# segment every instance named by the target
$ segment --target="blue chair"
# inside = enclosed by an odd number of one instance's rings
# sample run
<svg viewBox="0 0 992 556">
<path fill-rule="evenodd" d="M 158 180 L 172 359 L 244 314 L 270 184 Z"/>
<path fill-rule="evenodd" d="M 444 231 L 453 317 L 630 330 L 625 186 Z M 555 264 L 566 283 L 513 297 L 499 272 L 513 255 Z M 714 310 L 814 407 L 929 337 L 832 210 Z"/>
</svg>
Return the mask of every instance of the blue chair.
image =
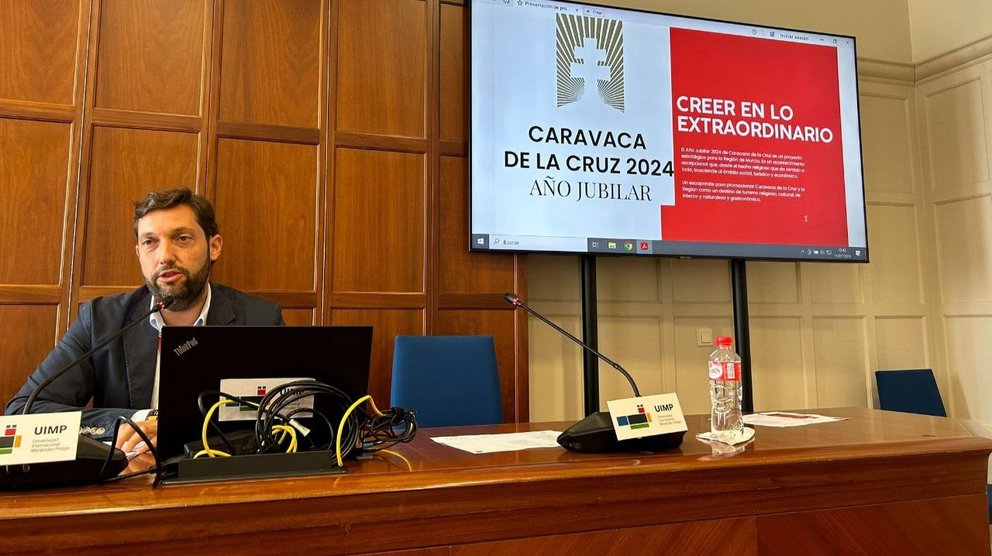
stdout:
<svg viewBox="0 0 992 556">
<path fill-rule="evenodd" d="M 422 427 L 492 424 L 503 422 L 503 409 L 493 336 L 397 336 L 395 340 L 392 372 L 391 405 L 416 410 L 418 425 Z"/>
<path fill-rule="evenodd" d="M 936 416 L 946 416 L 946 412 L 934 377 L 931 369 L 914 369 L 912 370 L 880 370 L 875 373 L 880 409 Z M 989 523 L 992 524 L 992 485 L 988 485 L 987 494 L 989 517 Z"/>
<path fill-rule="evenodd" d="M 914 369 L 910 370 L 880 370 L 875 372 L 875 376 L 880 409 L 936 416 L 946 416 L 946 412 L 933 374 L 931 369 Z"/>
</svg>

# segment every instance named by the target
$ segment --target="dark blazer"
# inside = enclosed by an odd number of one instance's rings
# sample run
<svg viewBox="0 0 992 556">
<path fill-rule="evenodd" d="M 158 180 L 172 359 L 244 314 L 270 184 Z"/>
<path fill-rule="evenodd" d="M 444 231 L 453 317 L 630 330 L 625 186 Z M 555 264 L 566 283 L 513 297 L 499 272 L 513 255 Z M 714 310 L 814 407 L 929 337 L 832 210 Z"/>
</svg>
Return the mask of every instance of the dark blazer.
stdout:
<svg viewBox="0 0 992 556">
<path fill-rule="evenodd" d="M 136 410 L 150 408 L 157 357 L 158 333 L 150 322 L 137 326 L 86 361 L 52 383 L 39 395 L 32 407 L 32 413 L 83 410 L 82 427 L 99 439 L 112 436 L 116 418 L 121 415 L 131 416 Z M 61 341 L 29 377 L 26 383 L 4 409 L 7 415 L 19 413 L 33 390 L 48 377 L 90 349 L 100 341 L 118 331 L 151 307 L 151 292 L 143 285 L 132 292 L 97 298 L 82 305 L 78 317 Z M 206 325 L 284 325 L 279 305 L 256 298 L 222 285 L 211 283 L 211 303 Z M 84 408 L 92 398 L 93 409 Z"/>
</svg>

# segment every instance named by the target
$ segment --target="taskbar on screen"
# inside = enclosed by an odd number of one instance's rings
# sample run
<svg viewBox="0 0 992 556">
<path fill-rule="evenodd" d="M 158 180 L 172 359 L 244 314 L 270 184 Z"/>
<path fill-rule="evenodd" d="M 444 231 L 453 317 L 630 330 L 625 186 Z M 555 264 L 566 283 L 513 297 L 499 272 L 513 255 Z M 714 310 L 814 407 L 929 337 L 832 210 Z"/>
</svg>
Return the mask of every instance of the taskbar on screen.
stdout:
<svg viewBox="0 0 992 556">
<path fill-rule="evenodd" d="M 862 246 L 796 245 L 745 244 L 731 243 L 669 241 L 649 239 L 627 238 L 572 238 L 491 234 L 471 234 L 471 251 L 539 252 L 554 253 L 584 253 L 610 255 L 649 255 L 683 257 L 728 258 L 838 262 L 868 262 L 868 249 Z"/>
</svg>

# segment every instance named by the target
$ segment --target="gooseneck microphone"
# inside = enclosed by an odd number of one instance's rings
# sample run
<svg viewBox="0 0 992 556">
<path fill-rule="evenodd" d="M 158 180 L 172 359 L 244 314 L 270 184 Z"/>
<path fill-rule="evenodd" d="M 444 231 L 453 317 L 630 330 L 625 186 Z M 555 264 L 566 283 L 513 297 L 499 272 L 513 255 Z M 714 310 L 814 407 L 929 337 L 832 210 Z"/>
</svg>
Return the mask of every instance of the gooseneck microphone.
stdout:
<svg viewBox="0 0 992 556">
<path fill-rule="evenodd" d="M 150 310 L 126 325 L 122 329 L 101 341 L 97 345 L 81 355 L 73 361 L 61 368 L 38 385 L 29 396 L 22 410 L 22 414 L 29 414 L 35 400 L 41 392 L 53 382 L 84 361 L 90 358 L 110 343 L 119 338 L 145 320 L 152 314 L 168 308 L 175 301 L 171 296 L 157 301 Z"/>
<path fill-rule="evenodd" d="M 122 451 L 105 443 L 80 434 L 78 440 L 75 460 L 16 465 L 8 465 L 0 467 L 0 489 L 20 489 L 91 484 L 115 476 L 127 467 L 128 460 Z M 174 299 L 167 297 L 155 302 L 152 308 L 63 367 L 43 381 L 33 390 L 25 403 L 21 415 L 29 414 L 35 401 L 43 390 L 56 380 L 147 319 L 151 314 L 163 310 L 171 305 Z"/>
<path fill-rule="evenodd" d="M 621 366 L 559 326 L 528 306 L 513 293 L 508 292 L 504 294 L 504 299 L 511 304 L 524 310 L 551 327 L 558 332 L 608 364 L 623 375 L 630 385 L 635 397 L 640 397 L 639 390 L 630 374 Z"/>
<path fill-rule="evenodd" d="M 560 445 L 571 451 L 591 453 L 658 451 L 676 448 L 681 445 L 685 431 L 621 440 L 617 438 L 610 412 L 598 411 L 577 422 L 559 435 L 557 440 Z M 504 293 L 504 299 L 513 306 L 521 308 L 610 365 L 627 379 L 636 397 L 640 397 L 639 391 L 631 375 L 618 364 L 591 347 L 525 304 L 515 293 Z"/>
</svg>

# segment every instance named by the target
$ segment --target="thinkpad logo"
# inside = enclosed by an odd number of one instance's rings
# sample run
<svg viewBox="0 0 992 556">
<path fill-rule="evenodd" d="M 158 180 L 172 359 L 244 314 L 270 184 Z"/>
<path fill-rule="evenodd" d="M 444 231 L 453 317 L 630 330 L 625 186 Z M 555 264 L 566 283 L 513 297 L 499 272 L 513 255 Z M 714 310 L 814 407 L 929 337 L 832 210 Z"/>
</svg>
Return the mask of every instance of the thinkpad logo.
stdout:
<svg viewBox="0 0 992 556">
<path fill-rule="evenodd" d="M 624 113 L 624 78 L 622 21 L 609 19 L 565 14 L 558 14 L 556 18 L 557 27 L 556 38 L 557 64 L 557 107 L 581 101 L 586 96 L 589 88 L 595 86 L 600 100 L 607 105 Z"/>
<path fill-rule="evenodd" d="M 194 347 L 198 345 L 198 340 L 194 337 L 176 348 L 172 349 L 176 356 L 181 356 L 187 352 Z"/>
</svg>

